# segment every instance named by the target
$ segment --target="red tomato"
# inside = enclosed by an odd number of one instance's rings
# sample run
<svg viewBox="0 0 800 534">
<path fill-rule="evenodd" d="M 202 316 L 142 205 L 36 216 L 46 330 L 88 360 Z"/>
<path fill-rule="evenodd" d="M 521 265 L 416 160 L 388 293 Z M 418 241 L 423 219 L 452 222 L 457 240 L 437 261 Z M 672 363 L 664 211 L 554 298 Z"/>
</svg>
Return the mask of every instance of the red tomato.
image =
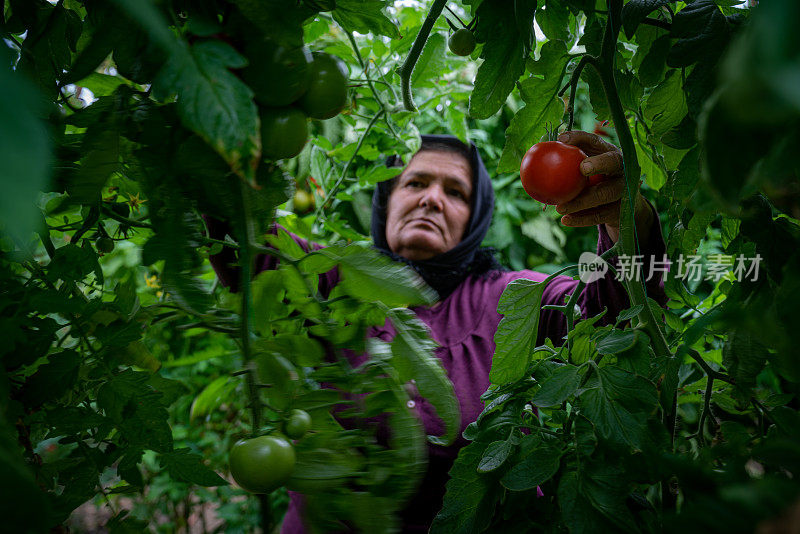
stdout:
<svg viewBox="0 0 800 534">
<path fill-rule="evenodd" d="M 533 145 L 527 152 L 522 161 L 520 169 L 520 175 L 523 187 L 529 196 L 545 204 L 555 205 L 564 203 L 576 197 L 589 184 L 589 179 L 581 174 L 580 167 L 581 161 L 587 157 L 585 153 L 577 147 L 556 141 L 545 141 Z"/>
</svg>

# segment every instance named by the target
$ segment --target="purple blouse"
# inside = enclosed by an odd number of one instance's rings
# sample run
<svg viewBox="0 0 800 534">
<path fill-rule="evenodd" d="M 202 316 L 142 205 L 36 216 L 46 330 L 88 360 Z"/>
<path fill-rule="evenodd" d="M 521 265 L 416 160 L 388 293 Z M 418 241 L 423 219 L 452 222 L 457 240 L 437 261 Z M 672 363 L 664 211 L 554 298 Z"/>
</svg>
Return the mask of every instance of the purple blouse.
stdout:
<svg viewBox="0 0 800 534">
<path fill-rule="evenodd" d="M 435 307 L 411 307 L 418 318 L 430 328 L 431 335 L 438 345 L 435 354 L 441 361 L 454 387 L 461 411 L 461 427 L 458 438 L 453 445 L 446 447 L 429 444 L 429 465 L 420 489 L 401 515 L 403 532 L 427 532 L 434 517 L 441 507 L 449 470 L 460 449 L 468 443 L 460 434 L 484 409 L 480 396 L 490 386 L 489 373 L 495 348 L 494 336 L 502 316 L 496 311 L 500 296 L 509 282 L 522 278 L 542 282 L 548 275 L 528 270 L 511 272 L 495 271 L 484 277 L 470 276 L 450 295 Z M 621 283 L 608 276 L 586 285 L 578 301 L 583 319 L 595 316 L 608 307 L 608 312 L 597 325 L 613 323 L 618 313 L 629 307 L 628 297 Z M 549 338 L 558 346 L 566 332 L 566 320 L 561 312 L 543 309 L 540 318 L 537 345 Z M 653 258 L 661 259 L 665 253 L 665 243 L 656 217 L 650 236 L 642 244 L 643 276 L 647 277 Z M 444 431 L 443 422 L 438 418 L 432 405 L 418 394 L 412 394 L 414 408 L 428 434 L 441 435 Z M 565 295 L 572 292 L 579 282 L 564 275 L 551 281 L 544 290 L 542 304 L 563 304 Z M 303 505 L 302 495 L 290 492 L 290 504 L 282 526 L 281 534 L 305 533 L 301 518 Z M 661 274 L 657 272 L 646 284 L 647 295 L 663 305 L 666 301 Z M 235 282 L 235 273 L 224 267 L 220 257 L 212 257 L 212 263 L 222 282 L 228 285 Z M 384 326 L 371 329 L 368 335 L 386 341 L 392 340 L 396 332 L 388 321 Z M 326 294 L 338 281 L 338 271 L 332 271 L 320 277 L 320 290 Z M 597 254 L 607 251 L 613 244 L 604 227 L 599 226 Z M 276 263 L 273 257 L 260 257 L 257 265 L 261 270 L 275 268 Z M 307 242 L 295 237 L 305 250 L 310 250 Z M 209 230 L 213 237 L 214 229 L 210 223 Z"/>
</svg>

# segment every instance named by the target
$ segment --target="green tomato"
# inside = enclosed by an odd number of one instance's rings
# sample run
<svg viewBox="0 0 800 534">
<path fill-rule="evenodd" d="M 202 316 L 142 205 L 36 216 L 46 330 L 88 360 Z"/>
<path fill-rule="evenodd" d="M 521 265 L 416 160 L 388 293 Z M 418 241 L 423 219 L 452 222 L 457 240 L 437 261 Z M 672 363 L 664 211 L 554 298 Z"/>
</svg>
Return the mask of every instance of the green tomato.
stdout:
<svg viewBox="0 0 800 534">
<path fill-rule="evenodd" d="M 231 473 L 235 481 L 244 489 L 252 493 L 268 493 L 285 484 L 294 470 L 296 459 L 295 451 L 291 443 L 281 436 L 273 434 L 238 441 L 232 448 L 229 455 L 229 464 Z"/>
<path fill-rule="evenodd" d="M 310 416 L 305 410 L 295 409 L 290 412 L 289 418 L 284 422 L 284 431 L 289 438 L 294 439 L 300 439 L 310 430 L 312 421 Z"/>
<path fill-rule="evenodd" d="M 297 156 L 302 150 L 308 139 L 308 122 L 306 116 L 301 110 L 296 108 L 288 107 L 284 108 L 263 108 L 260 116 L 261 124 L 262 155 L 266 158 L 272 160 L 286 159 Z"/>
<path fill-rule="evenodd" d="M 310 65 L 312 58 L 310 52 L 304 47 L 289 48 L 270 42 L 262 42 L 248 46 L 245 52 L 249 65 L 241 71 L 241 77 L 254 92 L 256 101 L 263 106 L 276 107 L 286 106 L 299 99 L 309 85 Z"/>
<path fill-rule="evenodd" d="M 108 237 L 100 237 L 95 241 L 95 245 L 98 252 L 105 254 L 111 253 L 114 249 L 115 245 L 113 240 Z"/>
<path fill-rule="evenodd" d="M 448 42 L 449 48 L 453 54 L 460 56 L 469 56 L 474 50 L 476 46 L 476 41 L 474 36 L 471 31 L 465 28 L 462 28 L 453 33 Z"/>
<path fill-rule="evenodd" d="M 304 109 L 308 116 L 315 119 L 328 119 L 337 115 L 345 106 L 347 102 L 348 92 L 347 84 L 348 80 L 348 75 L 346 67 L 340 60 L 327 54 L 314 52 L 310 70 L 310 80 L 308 89 L 299 101 L 300 106 Z"/>
<path fill-rule="evenodd" d="M 294 208 L 296 213 L 304 213 L 310 209 L 315 203 L 313 195 L 299 188 L 295 193 L 293 198 L 293 202 Z"/>
</svg>

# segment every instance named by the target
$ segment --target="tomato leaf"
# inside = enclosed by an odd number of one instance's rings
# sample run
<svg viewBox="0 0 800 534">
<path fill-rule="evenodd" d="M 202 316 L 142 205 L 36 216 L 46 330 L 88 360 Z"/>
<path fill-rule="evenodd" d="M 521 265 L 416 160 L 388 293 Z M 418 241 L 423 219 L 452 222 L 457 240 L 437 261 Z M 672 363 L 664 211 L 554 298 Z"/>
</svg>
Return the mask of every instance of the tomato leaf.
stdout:
<svg viewBox="0 0 800 534">
<path fill-rule="evenodd" d="M 454 388 L 441 363 L 433 354 L 435 343 L 430 337 L 427 327 L 408 309 L 397 308 L 389 311 L 388 316 L 397 332 L 391 344 L 392 362 L 399 375 L 400 381 L 405 382 L 414 379 L 420 394 L 434 406 L 439 417 L 444 423 L 445 429 L 443 437 L 429 436 L 429 441 L 435 444 L 446 446 L 452 444 L 458 433 L 461 423 L 460 407 L 455 396 Z"/>
<path fill-rule="evenodd" d="M 657 9 L 670 3 L 670 0 L 631 0 L 623 6 L 622 15 L 622 19 L 623 27 L 626 35 L 630 40 L 640 23 L 651 13 Z"/>
<path fill-rule="evenodd" d="M 548 125 L 552 127 L 560 122 L 564 112 L 564 103 L 557 95 L 561 85 L 561 80 L 568 58 L 565 42 L 560 41 L 549 41 L 542 46 L 540 58 L 535 64 L 536 73 L 519 84 L 520 93 L 526 105 L 517 112 L 506 131 L 506 141 L 498 166 L 498 172 L 517 172 L 524 155 L 531 146 L 536 143 L 545 132 Z"/>
<path fill-rule="evenodd" d="M 385 15 L 384 10 L 387 3 L 381 0 L 336 0 L 336 8 L 333 13 L 335 20 L 348 31 L 354 30 L 363 34 L 372 32 L 378 35 L 383 35 L 394 39 L 400 37 L 400 32 L 394 22 Z"/>
<path fill-rule="evenodd" d="M 184 124 L 199 135 L 226 160 L 234 172 L 250 180 L 254 177 L 260 151 L 257 109 L 252 99 L 253 91 L 227 69 L 243 67 L 246 61 L 229 45 L 220 41 L 201 41 L 190 47 L 181 41 L 175 49 L 154 84 L 162 93 L 177 93 L 178 112 Z"/>
<path fill-rule="evenodd" d="M 198 454 L 191 453 L 189 448 L 182 448 L 166 453 L 162 453 L 158 456 L 159 462 L 163 468 L 168 472 L 172 478 L 176 480 L 207 487 L 227 485 L 227 482 L 203 463 L 203 457 Z"/>
<path fill-rule="evenodd" d="M 520 32 L 520 27 L 525 24 L 517 18 L 514 10 L 508 8 L 507 1 L 483 1 L 478 10 L 478 26 L 476 30 L 479 42 L 485 38 L 485 44 L 481 53 L 482 63 L 478 69 L 469 103 L 469 114 L 476 119 L 485 119 L 495 114 L 505 102 L 525 68 L 525 60 L 528 55 L 532 29 L 532 24 L 528 24 L 529 32 Z M 517 9 L 525 21 L 532 18 L 535 10 L 535 1 L 523 2 L 527 7 Z"/>
<path fill-rule="evenodd" d="M 496 346 L 489 377 L 493 384 L 502 384 L 518 380 L 523 377 L 528 366 L 537 340 L 538 328 L 542 296 L 546 285 L 553 278 L 552 276 L 541 282 L 524 279 L 520 279 L 510 282 L 500 297 L 497 309 L 498 313 L 504 315 L 498 326 L 494 339 Z"/>
<path fill-rule="evenodd" d="M 655 386 L 644 378 L 613 367 L 596 368 L 595 373 L 579 397 L 580 412 L 593 423 L 602 437 L 616 444 L 629 446 L 635 450 L 641 450 L 647 430 L 646 423 L 648 412 L 654 408 L 658 400 Z"/>
<path fill-rule="evenodd" d="M 543 407 L 557 406 L 574 394 L 580 384 L 579 368 L 568 364 L 558 368 L 548 377 L 541 381 L 541 386 L 531 400 L 532 405 Z"/>
<path fill-rule="evenodd" d="M 514 444 L 506 440 L 492 442 L 484 452 L 482 457 L 477 467 L 477 471 L 481 473 L 485 473 L 493 471 L 497 469 L 503 465 L 515 448 Z"/>
<path fill-rule="evenodd" d="M 441 512 L 436 516 L 430 529 L 430 534 L 462 534 L 482 532 L 490 525 L 497 498 L 502 489 L 491 474 L 482 474 L 477 471 L 477 467 L 487 446 L 485 443 L 474 442 L 461 449 L 453 466 L 450 470 Z"/>
<path fill-rule="evenodd" d="M 535 446 L 528 445 L 526 450 L 521 451 L 524 456 L 522 460 L 509 469 L 500 481 L 503 487 L 512 491 L 525 491 L 533 489 L 551 479 L 558 471 L 560 466 L 561 450 L 556 444 L 543 444 L 537 435 Z M 523 440 L 521 448 L 527 443 L 534 440 Z"/>
</svg>

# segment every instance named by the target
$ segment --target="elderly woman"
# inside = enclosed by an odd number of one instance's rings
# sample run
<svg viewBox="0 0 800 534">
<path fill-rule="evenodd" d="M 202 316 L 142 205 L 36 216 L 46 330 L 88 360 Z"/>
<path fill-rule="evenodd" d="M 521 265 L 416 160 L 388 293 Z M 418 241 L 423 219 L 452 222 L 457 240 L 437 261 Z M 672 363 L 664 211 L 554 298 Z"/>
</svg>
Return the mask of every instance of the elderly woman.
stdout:
<svg viewBox="0 0 800 534">
<path fill-rule="evenodd" d="M 479 248 L 491 223 L 494 197 L 490 178 L 475 145 L 467 146 L 451 136 L 423 136 L 422 146 L 397 178 L 379 184 L 373 196 L 371 233 L 376 248 L 392 258 L 409 264 L 440 296 L 433 306 L 411 308 L 418 318 L 426 324 L 439 347 L 435 351 L 453 384 L 461 408 L 461 430 L 474 421 L 484 408 L 479 396 L 487 389 L 494 347 L 494 336 L 501 318 L 496 310 L 500 296 L 509 282 L 522 277 L 541 282 L 547 275 L 532 271 L 507 271 L 497 263 L 488 249 Z M 556 207 L 566 226 L 599 226 L 598 254 L 608 249 L 618 239 L 619 203 L 624 187 L 621 152 L 595 135 L 575 130 L 561 135 L 560 141 L 578 146 L 590 155 L 580 165 L 583 175 L 604 174 L 611 178 L 585 190 L 576 199 Z M 429 444 L 429 465 L 420 489 L 402 514 L 403 532 L 426 532 L 441 506 L 449 470 L 465 440 L 460 436 L 453 446 L 445 447 Z M 620 283 L 609 276 L 586 285 L 578 301 L 583 319 L 609 309 L 600 324 L 612 323 L 618 312 L 629 306 L 627 295 Z M 654 210 L 641 196 L 637 196 L 635 214 L 641 251 L 645 258 L 643 273 L 647 273 L 650 258 L 664 255 L 664 243 Z M 546 310 L 541 313 L 538 342 L 548 338 L 559 345 L 566 332 L 566 321 L 562 313 Z M 439 435 L 444 431 L 433 407 L 411 388 L 413 405 L 428 434 Z M 564 276 L 551 281 L 544 292 L 543 304 L 563 304 L 565 295 L 574 291 L 578 281 Z M 285 533 L 305 532 L 302 523 L 302 497 L 293 493 L 281 532 Z M 663 303 L 663 285 L 659 277 L 647 282 L 648 295 Z M 389 342 L 395 334 L 390 322 L 370 331 L 369 335 Z M 325 293 L 339 280 L 335 271 L 322 275 L 319 288 Z M 232 283 L 222 257 L 212 259 L 223 282 Z M 275 260 L 265 256 L 261 269 L 275 268 Z M 220 230 L 209 224 L 212 234 Z"/>
</svg>

